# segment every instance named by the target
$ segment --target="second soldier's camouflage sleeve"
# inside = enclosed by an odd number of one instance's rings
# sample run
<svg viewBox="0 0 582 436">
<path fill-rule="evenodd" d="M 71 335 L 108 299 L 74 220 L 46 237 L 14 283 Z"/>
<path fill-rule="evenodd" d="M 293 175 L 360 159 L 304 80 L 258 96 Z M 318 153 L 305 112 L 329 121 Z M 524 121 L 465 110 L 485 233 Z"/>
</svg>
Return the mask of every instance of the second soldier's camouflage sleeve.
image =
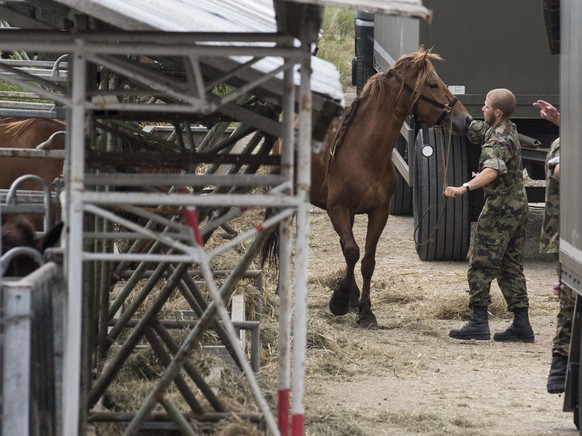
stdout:
<svg viewBox="0 0 582 436">
<path fill-rule="evenodd" d="M 496 141 L 489 141 L 483 145 L 481 157 L 482 163 L 480 170 L 484 168 L 490 168 L 498 170 L 502 174 L 508 173 L 506 162 L 512 157 L 508 155 L 508 149 Z"/>
<path fill-rule="evenodd" d="M 477 144 L 482 142 L 486 132 L 489 127 L 484 121 L 473 120 L 469 126 L 469 130 L 467 134 L 467 137 L 472 143 Z"/>
</svg>

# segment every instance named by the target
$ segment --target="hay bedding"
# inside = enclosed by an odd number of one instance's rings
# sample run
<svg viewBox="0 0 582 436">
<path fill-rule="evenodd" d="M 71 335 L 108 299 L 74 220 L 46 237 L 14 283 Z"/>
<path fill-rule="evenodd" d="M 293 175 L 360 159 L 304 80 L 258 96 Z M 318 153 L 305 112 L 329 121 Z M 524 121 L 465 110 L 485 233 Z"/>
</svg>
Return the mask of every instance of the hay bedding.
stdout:
<svg viewBox="0 0 582 436">
<path fill-rule="evenodd" d="M 371 298 L 380 328 L 374 332 L 355 328 L 355 313 L 338 318 L 331 315 L 327 307 L 331 287 L 341 277 L 344 262 L 339 249 L 339 242 L 324 212 L 314 209 L 311 213 L 311 233 L 308 356 L 306 390 L 306 432 L 310 435 L 547 435 L 573 434 L 575 430 L 571 415 L 561 411 L 563 398 L 546 394 L 545 385 L 551 357 L 551 343 L 554 332 L 557 303 L 551 292 L 556 270 L 553 260 L 537 253 L 541 209 L 532 208 L 525 268 L 531 305 L 531 320 L 536 336 L 535 344 L 504 344 L 491 341 L 458 341 L 448 338 L 448 331 L 463 324 L 468 317 L 466 273 L 469 262 L 423 262 L 418 259 L 412 238 L 412 217 L 391 216 L 379 244 Z M 512 319 L 495 284 L 489 318 L 492 331 L 504 330 Z M 354 228 L 358 242 L 364 240 L 366 220 L 358 216 Z"/>
<path fill-rule="evenodd" d="M 210 329 L 204 335 L 192 354 L 189 360 L 210 386 L 228 411 L 257 414 L 259 410 L 246 378 L 234 365 L 232 361 L 222 359 L 213 353 L 205 351 L 200 347 L 211 345 L 221 345 L 220 338 Z M 151 391 L 165 368 L 144 337 L 127 361 L 95 411 L 137 411 Z M 263 305 L 263 316 L 274 321 L 264 323 L 261 334 L 264 338 L 265 349 L 261 361 L 274 362 L 276 372 L 276 328 L 276 301 L 269 293 L 260 294 L 253 279 L 241 279 L 235 292 L 245 291 L 245 309 L 248 321 L 257 318 L 256 308 Z M 217 424 L 192 423 L 197 433 L 227 436 L 234 435 L 250 436 L 264 434 L 256 426 L 234 416 Z M 191 309 L 179 292 L 175 291 L 159 313 L 158 319 L 174 321 L 192 321 Z M 250 242 L 246 241 L 215 258 L 211 267 L 215 270 L 231 270 L 239 260 L 241 252 L 246 251 Z M 241 232 L 253 226 L 262 219 L 262 211 L 252 210 L 232 224 Z M 112 436 L 123 433 L 123 426 L 115 423 L 95 423 L 94 434 Z M 163 279 L 143 302 L 133 318 L 139 318 L 150 306 L 164 283 Z M 171 384 L 166 396 L 184 411 L 189 410 L 175 385 Z M 182 369 L 182 374 L 198 400 L 206 411 L 212 412 L 211 407 Z M 176 343 L 180 344 L 189 332 L 189 328 L 169 330 Z M 207 248 L 211 249 L 226 241 L 219 239 L 229 237 L 219 231 L 216 236 L 208 242 Z M 129 307 L 142 289 L 145 279 L 136 288 L 125 302 L 125 307 Z M 265 385 L 265 394 L 272 404 L 276 396 L 276 386 Z M 112 349 L 112 355 L 130 332 L 126 330 Z M 203 283 L 194 277 L 202 293 L 208 297 L 208 291 Z M 247 333 L 247 354 L 250 358 L 250 333 Z M 164 413 L 163 408 L 159 404 L 154 408 L 153 413 Z M 217 282 L 219 287 L 224 278 L 218 278 Z M 114 290 L 112 298 L 117 297 Z M 258 264 L 252 267 L 258 270 Z"/>
<path fill-rule="evenodd" d="M 447 338 L 448 331 L 461 325 L 468 316 L 466 274 L 468 262 L 421 262 L 416 254 L 412 238 L 412 217 L 390 217 L 380 242 L 372 285 L 372 302 L 381 327 L 376 331 L 355 329 L 355 313 L 335 318 L 328 310 L 329 291 L 342 275 L 344 262 L 340 252 L 338 238 L 324 212 L 312 208 L 311 214 L 310 263 L 305 412 L 306 435 L 545 435 L 575 434 L 571 415 L 561 412 L 563 398 L 546 394 L 545 383 L 551 357 L 551 341 L 554 333 L 557 304 L 550 292 L 554 280 L 555 266 L 551 259 L 540 258 L 532 247 L 537 247 L 536 242 L 531 243 L 525 266 L 531 303 L 531 319 L 536 335 L 535 344 L 502 344 L 491 341 L 457 341 Z M 262 299 L 261 337 L 262 341 L 260 383 L 275 411 L 277 376 L 277 298 L 275 294 L 276 271 L 268 270 L 265 274 L 266 289 Z M 494 303 L 490 308 L 492 331 L 504 329 L 511 320 L 497 287 L 493 288 Z M 234 374 L 227 384 L 240 384 L 240 392 L 227 393 L 244 407 L 253 409 L 254 401 L 246 390 L 245 381 Z M 226 422 L 214 434 L 259 434 L 257 429 L 243 422 Z M 364 240 L 365 220 L 359 216 L 354 227 L 358 242 Z M 540 228 L 529 231 L 534 237 Z M 540 225 L 534 218 L 532 226 Z"/>
</svg>

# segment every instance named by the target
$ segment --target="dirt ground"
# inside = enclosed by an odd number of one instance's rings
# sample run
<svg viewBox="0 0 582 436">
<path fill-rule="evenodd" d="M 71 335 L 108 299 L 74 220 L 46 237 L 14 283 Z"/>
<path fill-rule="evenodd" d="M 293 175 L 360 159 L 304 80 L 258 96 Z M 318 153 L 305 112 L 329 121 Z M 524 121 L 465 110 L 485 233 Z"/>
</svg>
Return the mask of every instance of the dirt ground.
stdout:
<svg viewBox="0 0 582 436">
<path fill-rule="evenodd" d="M 459 318 L 467 303 L 466 273 L 468 262 L 424 262 L 419 260 L 414 246 L 412 217 L 391 215 L 379 245 L 376 269 L 373 279 L 372 304 L 381 328 L 372 331 L 355 328 L 355 313 L 335 318 L 327 308 L 331 286 L 345 267 L 337 237 L 325 213 L 314 207 L 311 212 L 309 312 L 305 428 L 308 435 L 574 435 L 573 414 L 562 412 L 563 396 L 547 394 L 546 382 L 551 356 L 551 347 L 558 304 L 551 291 L 556 275 L 554 259 L 537 253 L 542 207 L 531 207 L 525 270 L 530 298 L 530 318 L 537 338 L 534 344 L 500 343 L 492 341 L 458 341 L 448 337 L 449 329 L 461 326 L 465 321 Z M 495 298 L 490 321 L 492 332 L 505 329 L 512 319 L 505 309 L 499 289 L 494 285 L 492 292 Z M 355 227 L 358 243 L 364 240 L 366 220 L 364 216 L 357 218 Z"/>
</svg>

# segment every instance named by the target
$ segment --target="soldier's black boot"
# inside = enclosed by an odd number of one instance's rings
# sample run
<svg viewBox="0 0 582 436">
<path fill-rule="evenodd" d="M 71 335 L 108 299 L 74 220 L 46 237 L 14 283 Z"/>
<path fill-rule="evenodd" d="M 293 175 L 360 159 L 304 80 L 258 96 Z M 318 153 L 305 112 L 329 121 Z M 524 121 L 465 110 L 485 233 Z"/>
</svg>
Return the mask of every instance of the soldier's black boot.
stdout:
<svg viewBox="0 0 582 436">
<path fill-rule="evenodd" d="M 514 312 L 514 318 L 512 324 L 503 332 L 494 333 L 493 339 L 496 341 L 509 342 L 534 342 L 535 338 L 534 333 L 530 324 L 528 314 L 528 307 L 523 308 L 516 308 Z"/>
<path fill-rule="evenodd" d="M 473 310 L 471 319 L 462 327 L 459 329 L 454 329 L 449 332 L 449 337 L 457 339 L 462 339 L 466 340 L 470 339 L 483 340 L 490 340 L 490 332 L 488 320 L 487 306 L 473 306 L 472 310 Z"/>
<path fill-rule="evenodd" d="M 568 357 L 555 353 L 554 353 L 552 357 L 552 361 L 550 370 L 549 375 L 547 381 L 547 389 L 548 393 L 555 394 L 563 393 L 565 391 L 565 387 L 567 370 Z"/>
</svg>

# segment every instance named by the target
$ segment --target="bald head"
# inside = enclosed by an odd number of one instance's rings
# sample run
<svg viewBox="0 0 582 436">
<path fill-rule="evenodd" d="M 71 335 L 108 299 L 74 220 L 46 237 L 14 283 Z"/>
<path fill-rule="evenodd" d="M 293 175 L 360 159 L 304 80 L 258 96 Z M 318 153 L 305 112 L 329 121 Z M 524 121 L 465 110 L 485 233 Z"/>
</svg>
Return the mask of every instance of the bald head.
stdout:
<svg viewBox="0 0 582 436">
<path fill-rule="evenodd" d="M 516 104 L 516 100 L 514 94 L 510 90 L 503 88 L 499 88 L 490 91 L 487 96 L 493 108 L 501 110 L 503 113 L 505 118 L 509 118 L 515 110 Z"/>
</svg>

